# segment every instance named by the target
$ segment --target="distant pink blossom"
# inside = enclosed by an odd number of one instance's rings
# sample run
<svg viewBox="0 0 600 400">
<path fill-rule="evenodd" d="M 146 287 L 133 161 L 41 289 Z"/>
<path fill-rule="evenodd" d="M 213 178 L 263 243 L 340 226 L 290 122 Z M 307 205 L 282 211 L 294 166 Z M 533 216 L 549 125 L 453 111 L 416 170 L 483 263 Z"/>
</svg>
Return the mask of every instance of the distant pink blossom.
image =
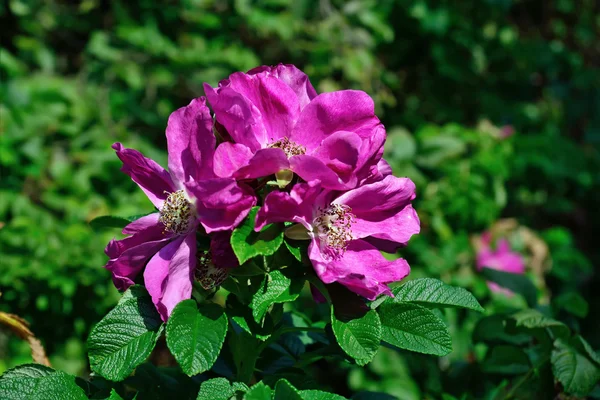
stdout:
<svg viewBox="0 0 600 400">
<path fill-rule="evenodd" d="M 506 238 L 501 238 L 497 240 L 495 249 L 492 248 L 492 238 L 491 233 L 486 232 L 481 235 L 481 247 L 477 253 L 477 267 L 479 271 L 484 267 L 514 274 L 525 274 L 525 267 L 523 257 L 518 253 L 511 250 L 509 242 Z M 513 294 L 510 290 L 501 287 L 493 282 L 488 282 L 488 287 L 493 291 L 508 294 Z"/>
</svg>

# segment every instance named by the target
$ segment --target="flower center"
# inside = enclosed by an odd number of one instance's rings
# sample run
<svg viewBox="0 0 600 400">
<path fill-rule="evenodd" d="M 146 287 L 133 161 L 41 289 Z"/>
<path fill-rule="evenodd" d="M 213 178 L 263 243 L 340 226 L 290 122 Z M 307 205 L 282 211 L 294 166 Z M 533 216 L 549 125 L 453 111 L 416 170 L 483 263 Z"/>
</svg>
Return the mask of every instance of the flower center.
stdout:
<svg viewBox="0 0 600 400">
<path fill-rule="evenodd" d="M 194 274 L 195 279 L 205 290 L 209 290 L 221 284 L 228 276 L 228 270 L 225 268 L 219 268 L 213 263 L 211 253 L 208 251 L 198 251 L 197 256 L 197 265 Z"/>
<path fill-rule="evenodd" d="M 193 226 L 193 222 L 195 217 L 195 211 L 193 206 L 186 197 L 183 190 L 179 190 L 168 195 L 160 212 L 159 221 L 164 225 L 165 230 L 177 234 L 183 234 L 188 233 Z"/>
<path fill-rule="evenodd" d="M 282 149 L 288 158 L 298 155 L 302 155 L 306 153 L 306 148 L 290 140 L 286 137 L 284 137 L 268 145 L 269 148 L 278 148 Z"/>
<path fill-rule="evenodd" d="M 319 208 L 317 217 L 313 221 L 313 226 L 321 244 L 321 251 L 328 259 L 338 259 L 342 257 L 348 246 L 348 242 L 353 240 L 351 228 L 355 218 L 350 207 L 346 205 L 335 204 L 331 204 L 326 208 Z"/>
</svg>

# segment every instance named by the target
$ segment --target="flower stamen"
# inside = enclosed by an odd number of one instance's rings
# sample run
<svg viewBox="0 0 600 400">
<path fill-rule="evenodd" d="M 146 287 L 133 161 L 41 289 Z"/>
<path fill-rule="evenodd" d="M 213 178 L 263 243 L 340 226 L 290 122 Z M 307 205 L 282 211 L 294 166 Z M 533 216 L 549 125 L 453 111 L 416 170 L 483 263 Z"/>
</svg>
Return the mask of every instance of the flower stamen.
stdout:
<svg viewBox="0 0 600 400">
<path fill-rule="evenodd" d="M 350 206 L 339 204 L 331 204 L 326 208 L 319 207 L 317 216 L 313 221 L 313 225 L 316 233 L 320 240 L 322 254 L 329 259 L 338 259 L 342 257 L 348 246 L 348 242 L 354 239 L 351 229 L 355 217 Z"/>
<path fill-rule="evenodd" d="M 179 190 L 168 195 L 160 212 L 159 220 L 164 226 L 166 231 L 177 234 L 183 234 L 188 233 L 192 229 L 195 216 L 195 211 L 194 207 L 188 199 L 187 199 L 183 190 Z"/>
<path fill-rule="evenodd" d="M 210 251 L 198 251 L 197 256 L 197 265 L 194 274 L 195 279 L 205 290 L 209 290 L 221 284 L 228 276 L 228 270 L 225 268 L 220 268 L 216 267 L 212 260 L 212 256 Z"/>
<path fill-rule="evenodd" d="M 298 155 L 302 155 L 306 153 L 306 149 L 305 147 L 294 142 L 289 140 L 287 137 L 284 137 L 268 145 L 269 148 L 278 148 L 282 149 L 288 158 Z"/>
</svg>

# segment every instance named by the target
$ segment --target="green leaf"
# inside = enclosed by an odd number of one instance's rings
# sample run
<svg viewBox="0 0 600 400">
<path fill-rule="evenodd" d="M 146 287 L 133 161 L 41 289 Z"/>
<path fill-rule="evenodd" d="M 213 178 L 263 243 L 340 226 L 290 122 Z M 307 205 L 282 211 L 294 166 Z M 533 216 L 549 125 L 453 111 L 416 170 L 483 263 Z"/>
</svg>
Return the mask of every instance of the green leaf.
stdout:
<svg viewBox="0 0 600 400">
<path fill-rule="evenodd" d="M 86 400 L 87 397 L 83 389 L 78 386 L 75 381 L 75 377 L 67 374 L 38 364 L 25 364 L 9 370 L 4 373 L 0 378 L 0 399 L 5 400 L 44 400 L 48 399 L 67 400 Z"/>
<path fill-rule="evenodd" d="M 244 393 L 249 389 L 245 384 L 238 382 L 234 382 L 230 383 L 226 378 L 215 378 L 206 381 L 201 384 L 197 399 L 198 400 L 228 400 L 237 394 Z"/>
<path fill-rule="evenodd" d="M 88 224 L 94 229 L 98 230 L 112 228 L 118 228 L 122 229 L 131 222 L 131 221 L 126 218 L 122 217 L 112 216 L 102 216 L 92 219 Z"/>
<path fill-rule="evenodd" d="M 291 385 L 286 379 L 281 379 L 276 383 L 273 398 L 273 400 L 303 400 L 301 395 L 299 391 Z"/>
<path fill-rule="evenodd" d="M 508 374 L 522 374 L 526 373 L 530 370 L 531 366 L 529 358 L 525 352 L 519 347 L 508 345 L 499 345 L 490 349 L 482 366 L 483 371 L 487 373 Z"/>
<path fill-rule="evenodd" d="M 518 345 L 524 344 L 530 341 L 531 337 L 525 334 L 511 334 L 506 332 L 505 325 L 506 316 L 495 314 L 490 316 L 482 318 L 477 322 L 472 334 L 473 342 L 499 343 L 501 344 L 506 343 Z"/>
<path fill-rule="evenodd" d="M 443 321 L 436 316 L 431 310 L 416 304 L 410 303 L 384 303 L 377 309 L 382 323 L 382 340 L 399 348 L 422 353 L 443 356 L 449 354 L 452 350 L 452 344 L 450 335 L 446 326 Z"/>
<path fill-rule="evenodd" d="M 251 379 L 254 372 L 257 359 L 260 353 L 260 349 L 259 349 L 261 342 L 253 336 L 242 330 L 235 332 L 234 329 L 230 329 L 229 332 L 228 343 L 232 356 L 236 370 L 236 380 L 248 383 Z"/>
<path fill-rule="evenodd" d="M 260 232 L 254 232 L 255 220 L 256 214 L 260 207 L 254 207 L 246 218 L 233 232 L 231 238 L 231 243 L 233 250 L 237 257 L 241 265 L 251 258 L 262 255 L 273 255 L 279 248 L 283 242 L 284 235 L 280 227 L 275 224 L 266 225 Z"/>
<path fill-rule="evenodd" d="M 464 308 L 482 312 L 483 309 L 474 296 L 469 292 L 463 288 L 450 286 L 439 280 L 431 278 L 421 278 L 409 281 L 405 284 L 392 290 L 395 297 L 393 298 L 388 297 L 388 302 L 408 302 L 420 304 L 426 306 Z"/>
<path fill-rule="evenodd" d="M 125 293 L 115 308 L 108 313 L 92 330 L 88 339 L 88 350 L 91 369 L 108 380 L 120 381 L 127 377 L 131 372 L 149 356 L 157 341 L 162 331 L 163 326 L 162 321 L 150 297 L 144 288 L 140 286 L 132 286 Z"/>
<path fill-rule="evenodd" d="M 264 275 L 266 271 L 262 269 L 253 261 L 249 261 L 244 264 L 238 267 L 230 269 L 230 275 L 247 277 L 251 276 Z"/>
<path fill-rule="evenodd" d="M 570 335 L 570 331 L 568 327 L 561 322 L 548 317 L 547 317 L 538 311 L 533 309 L 526 309 L 512 315 L 512 319 L 514 319 L 517 327 L 521 327 L 529 329 L 534 329 L 539 328 L 543 329 L 547 328 L 552 332 L 555 338 L 565 338 Z"/>
<path fill-rule="evenodd" d="M 536 288 L 528 277 L 524 275 L 510 273 L 487 268 L 483 268 L 481 271 L 482 276 L 488 280 L 496 283 L 502 287 L 510 290 L 523 296 L 530 307 L 534 307 L 537 302 L 537 290 Z"/>
<path fill-rule="evenodd" d="M 579 396 L 584 396 L 588 394 L 600 380 L 600 368 L 591 360 L 585 355 L 578 351 L 572 344 L 558 338 L 554 343 L 554 348 L 551 355 L 552 370 L 555 377 L 560 381 L 564 388 L 565 392 Z"/>
<path fill-rule="evenodd" d="M 291 279 L 279 270 L 275 270 L 265 276 L 257 291 L 253 296 L 250 304 L 255 322 L 260 323 L 271 305 L 278 303 L 290 302 L 297 299 L 304 283 L 303 279 L 297 278 Z"/>
<path fill-rule="evenodd" d="M 366 313 L 364 316 L 344 322 L 336 318 L 335 314 L 332 309 L 331 318 L 332 329 L 338 343 L 345 353 L 354 359 L 358 365 L 362 366 L 372 361 L 379 348 L 382 335 L 382 328 L 380 319 L 376 311 L 372 310 Z"/>
<path fill-rule="evenodd" d="M 294 257 L 294 258 L 300 262 L 302 262 L 302 251 L 306 252 L 307 248 L 306 244 L 305 244 L 301 241 L 295 240 L 291 241 L 289 240 L 285 240 L 284 243 L 286 247 L 289 251 Z"/>
<path fill-rule="evenodd" d="M 182 369 L 189 377 L 209 370 L 217 359 L 226 336 L 228 323 L 223 308 L 215 304 L 205 304 L 198 307 L 195 301 L 191 299 L 180 302 L 173 310 L 166 327 L 166 339 L 168 347 Z"/>
<path fill-rule="evenodd" d="M 584 318 L 588 315 L 589 307 L 588 302 L 579 294 L 576 292 L 567 292 L 560 295 L 553 300 L 553 303 L 557 306 L 574 315 L 580 318 Z"/>
<path fill-rule="evenodd" d="M 123 398 L 118 394 L 114 388 L 111 390 L 110 396 L 106 399 L 109 400 L 123 400 Z"/>
<path fill-rule="evenodd" d="M 301 390 L 300 393 L 303 400 L 347 400 L 345 397 L 332 393 L 322 391 L 318 390 Z"/>
<path fill-rule="evenodd" d="M 244 400 L 271 400 L 273 395 L 272 389 L 261 381 L 250 388 L 245 395 Z"/>
<path fill-rule="evenodd" d="M 267 314 L 263 323 L 259 324 L 255 321 L 251 310 L 247 305 L 243 305 L 239 300 L 237 296 L 230 294 L 227 298 L 226 309 L 227 315 L 246 332 L 264 341 L 270 337 L 274 327 L 273 321 L 269 314 Z"/>
<path fill-rule="evenodd" d="M 110 216 L 103 216 L 97 217 L 91 220 L 89 224 L 93 229 L 98 230 L 116 228 L 122 229 L 123 228 L 130 223 L 144 216 L 149 215 L 149 213 L 145 214 L 141 214 L 128 217 Z"/>
</svg>

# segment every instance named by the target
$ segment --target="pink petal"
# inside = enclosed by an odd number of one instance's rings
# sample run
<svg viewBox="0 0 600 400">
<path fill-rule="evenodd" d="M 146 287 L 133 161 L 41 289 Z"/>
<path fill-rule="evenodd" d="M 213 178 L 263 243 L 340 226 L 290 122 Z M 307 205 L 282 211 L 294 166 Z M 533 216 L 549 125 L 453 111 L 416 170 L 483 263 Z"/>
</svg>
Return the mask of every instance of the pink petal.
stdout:
<svg viewBox="0 0 600 400">
<path fill-rule="evenodd" d="M 262 73 L 263 74 L 269 74 L 283 81 L 295 92 L 299 102 L 300 109 L 303 109 L 311 100 L 317 96 L 316 91 L 310 82 L 308 76 L 303 72 L 293 65 L 289 64 L 280 64 L 274 67 L 265 66 L 257 67 L 249 71 L 248 74 L 251 75 Z"/>
<path fill-rule="evenodd" d="M 106 247 L 105 252 L 110 259 L 105 266 L 112 274 L 113 283 L 117 289 L 123 290 L 132 285 L 135 278 L 141 271 L 149 258 L 151 257 L 170 241 L 170 235 L 163 234 L 163 226 L 157 223 L 138 231 L 134 235 L 121 240 L 111 240 Z"/>
<path fill-rule="evenodd" d="M 338 197 L 334 202 L 338 204 L 344 204 L 352 208 L 352 212 L 358 219 L 379 220 L 386 218 L 390 218 L 395 214 L 399 212 L 415 198 L 415 184 L 408 178 L 398 178 L 390 175 L 386 177 L 381 181 L 365 185 L 347 192 Z"/>
<path fill-rule="evenodd" d="M 303 109 L 291 135 L 291 140 L 306 147 L 309 152 L 315 150 L 327 136 L 338 131 L 347 131 L 356 133 L 362 138 L 367 138 L 373 135 L 375 128 L 380 125 L 380 120 L 375 116 L 373 100 L 364 92 L 352 90 L 344 90 L 328 93 L 324 93 L 317 96 Z"/>
<path fill-rule="evenodd" d="M 290 164 L 291 170 L 303 179 L 308 182 L 317 180 L 321 182 L 322 186 L 329 189 L 336 189 L 340 190 L 352 187 L 356 184 L 355 180 L 348 182 L 343 182 L 334 171 L 318 158 L 311 155 L 299 155 L 290 158 Z"/>
<path fill-rule="evenodd" d="M 276 148 L 267 148 L 265 149 L 258 150 L 250 160 L 247 165 L 239 169 L 234 175 L 235 179 L 254 179 L 271 175 L 281 170 L 290 168 L 290 164 L 288 159 L 283 150 Z"/>
<path fill-rule="evenodd" d="M 242 167 L 247 165 L 250 160 L 253 156 L 252 152 L 249 148 L 242 144 L 236 144 L 228 142 L 224 142 L 217 147 L 214 157 L 214 171 L 217 176 L 223 178 L 229 178 Z"/>
<path fill-rule="evenodd" d="M 160 210 L 168 194 L 176 190 L 173 182 L 169 173 L 154 161 L 143 156 L 139 151 L 132 149 L 124 148 L 121 143 L 115 143 L 112 147 L 123 164 L 121 171 L 130 176 L 133 181 L 141 188 L 153 204 Z"/>
<path fill-rule="evenodd" d="M 418 215 L 411 205 L 406 205 L 400 212 L 393 214 L 388 218 L 378 219 L 361 219 L 358 216 L 352 225 L 352 231 L 353 237 L 357 239 L 369 237 L 397 243 L 396 248 L 405 245 L 413 235 L 420 233 L 420 223 Z M 390 249 L 387 246 L 381 250 Z"/>
<path fill-rule="evenodd" d="M 259 210 L 256 216 L 255 230 L 259 231 L 265 226 L 272 223 L 283 222 L 294 222 L 303 224 L 307 229 L 311 229 L 312 216 L 316 198 L 320 191 L 320 186 L 318 182 L 312 182 L 308 183 L 296 184 L 292 189 L 291 193 L 276 191 L 269 193 L 266 197 L 263 205 Z"/>
<path fill-rule="evenodd" d="M 392 295 L 387 284 L 393 282 L 401 280 L 409 274 L 410 268 L 407 262 L 403 259 L 397 259 L 392 261 L 386 260 L 374 246 L 362 240 L 355 240 L 349 243 L 347 250 L 339 260 L 325 260 L 322 256 L 317 239 L 312 241 L 309 247 L 309 257 L 317 274 L 323 282 L 327 284 L 337 282 L 345 286 L 352 291 L 371 300 L 383 293 Z"/>
<path fill-rule="evenodd" d="M 189 183 L 187 186 L 188 190 L 198 199 L 196 204 L 199 221 L 208 233 L 216 231 L 233 230 L 248 214 L 250 210 L 256 203 L 256 198 L 252 189 L 246 185 L 227 178 L 217 178 L 213 179 Z"/>
<path fill-rule="evenodd" d="M 338 131 L 325 138 L 320 145 L 311 155 L 319 159 L 333 171 L 334 171 L 343 182 L 347 182 L 352 181 L 358 163 L 362 139 L 356 133 L 344 131 Z"/>
<path fill-rule="evenodd" d="M 216 140 L 212 132 L 213 121 L 206 103 L 206 99 L 202 97 L 192 100 L 190 104 L 175 111 L 170 115 L 166 131 L 168 150 L 168 164 L 169 170 L 173 176 L 180 184 L 181 189 L 181 184 L 191 180 L 198 180 L 214 177 L 213 168 L 213 156 Z"/>
<path fill-rule="evenodd" d="M 252 105 L 250 101 L 241 94 L 229 87 L 220 87 L 214 90 L 209 84 L 204 84 L 205 93 L 214 112 L 217 122 L 224 126 L 227 131 L 235 142 L 247 146 L 250 150 L 255 151 L 267 145 L 267 133 L 258 109 Z"/>
<path fill-rule="evenodd" d="M 241 94 L 250 101 L 252 105 L 258 109 L 263 124 L 264 124 L 267 136 L 267 144 L 290 134 L 300 113 L 300 108 L 298 99 L 293 90 L 284 82 L 275 77 L 263 74 L 251 75 L 239 72 L 232 74 L 229 78 L 230 88 Z"/>
<path fill-rule="evenodd" d="M 122 233 L 126 235 L 132 235 L 148 228 L 159 224 L 160 213 L 151 213 L 136 220 L 132 222 L 123 228 Z"/>
<path fill-rule="evenodd" d="M 184 237 L 180 237 L 159 251 L 149 262 L 144 273 L 144 281 L 147 289 L 163 320 L 166 321 L 174 308 L 180 301 L 191 298 L 193 273 L 196 267 L 196 242 L 195 233 L 193 232 Z"/>
</svg>

